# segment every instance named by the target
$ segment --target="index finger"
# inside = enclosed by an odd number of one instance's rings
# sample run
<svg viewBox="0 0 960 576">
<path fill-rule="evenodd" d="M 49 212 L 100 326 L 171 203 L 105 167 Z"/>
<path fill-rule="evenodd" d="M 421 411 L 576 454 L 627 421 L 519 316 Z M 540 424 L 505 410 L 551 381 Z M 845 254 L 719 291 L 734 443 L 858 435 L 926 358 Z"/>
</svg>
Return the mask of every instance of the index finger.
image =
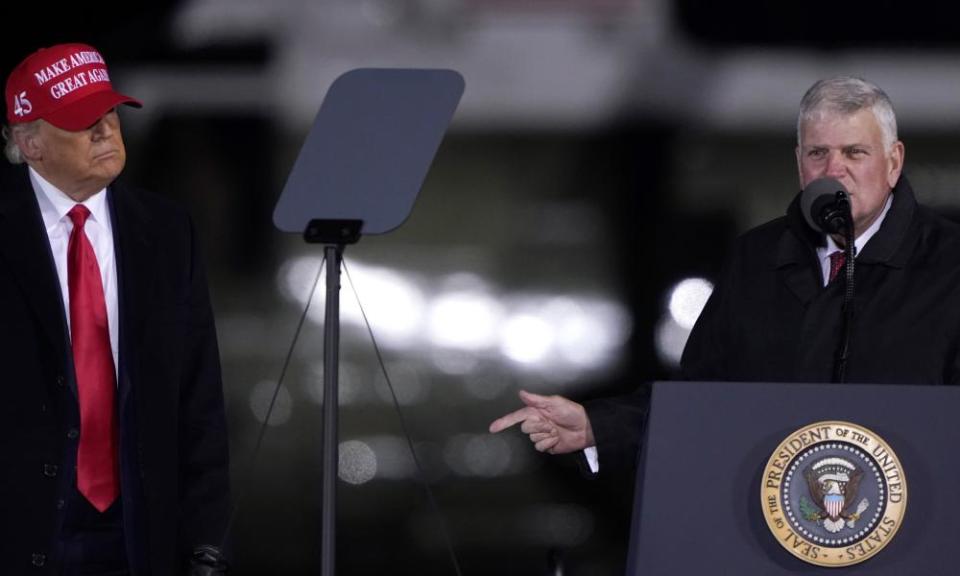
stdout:
<svg viewBox="0 0 960 576">
<path fill-rule="evenodd" d="M 523 408 L 508 414 L 496 420 L 490 424 L 489 429 L 490 433 L 497 433 L 516 424 L 537 416 L 539 411 L 530 407 Z"/>
</svg>

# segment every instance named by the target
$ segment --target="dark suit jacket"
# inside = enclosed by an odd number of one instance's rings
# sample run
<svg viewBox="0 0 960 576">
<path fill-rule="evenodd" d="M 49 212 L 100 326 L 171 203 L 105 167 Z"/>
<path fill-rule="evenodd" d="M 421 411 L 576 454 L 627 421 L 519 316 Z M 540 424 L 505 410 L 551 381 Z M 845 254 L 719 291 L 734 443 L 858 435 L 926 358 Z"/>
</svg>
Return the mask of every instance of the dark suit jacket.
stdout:
<svg viewBox="0 0 960 576">
<path fill-rule="evenodd" d="M 227 440 L 217 344 L 205 277 L 191 221 L 186 212 L 164 198 L 114 182 L 107 191 L 113 222 L 118 278 L 120 335 L 118 398 L 121 429 L 121 493 L 128 553 L 136 574 L 170 575 L 177 573 L 187 553 L 197 544 L 220 544 L 228 511 Z M 56 545 L 65 497 L 75 480 L 74 468 L 79 414 L 62 299 L 48 242 L 25 166 L 5 167 L 0 186 L 0 557 L 4 573 L 57 574 Z"/>
<path fill-rule="evenodd" d="M 805 224 L 796 198 L 785 215 L 740 237 L 688 342 L 681 362 L 685 379 L 707 381 L 831 382 L 835 352 L 840 338 L 843 283 L 839 281 L 825 287 L 815 249 L 824 239 Z M 892 205 L 879 230 L 855 260 L 855 311 L 847 373 L 847 382 L 886 384 L 960 384 L 960 228 L 917 203 L 905 176 L 894 189 Z M 632 397 L 595 403 L 587 407 L 597 441 L 602 469 L 633 465 L 642 432 L 647 400 L 644 393 Z"/>
</svg>

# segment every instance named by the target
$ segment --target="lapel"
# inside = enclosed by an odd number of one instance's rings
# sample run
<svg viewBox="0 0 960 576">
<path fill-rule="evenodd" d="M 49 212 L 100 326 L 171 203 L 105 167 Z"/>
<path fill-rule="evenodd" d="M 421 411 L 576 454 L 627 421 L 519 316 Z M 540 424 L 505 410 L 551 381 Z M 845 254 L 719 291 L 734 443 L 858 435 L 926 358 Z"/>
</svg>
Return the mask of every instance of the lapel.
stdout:
<svg viewBox="0 0 960 576">
<path fill-rule="evenodd" d="M 22 165 L 4 169 L 0 191 L 0 258 L 7 263 L 6 269 L 19 285 L 36 316 L 43 332 L 51 344 L 58 359 L 66 359 L 67 330 L 60 287 L 48 240 L 26 166 Z"/>
<path fill-rule="evenodd" d="M 878 231 L 870 240 L 857 258 L 857 264 L 882 264 L 889 267 L 900 268 L 904 267 L 909 259 L 911 249 L 902 249 L 914 244 L 909 241 L 911 237 L 911 228 L 917 208 L 917 203 L 911 186 L 905 175 L 901 175 L 893 191 L 893 200 L 891 206 Z"/>
<path fill-rule="evenodd" d="M 156 269 L 154 265 L 157 247 L 156 237 L 151 215 L 133 190 L 115 181 L 108 190 L 108 199 L 113 223 L 115 251 L 118 271 L 118 305 L 120 312 L 120 350 L 121 366 L 128 368 L 137 364 L 133 361 L 143 334 L 144 324 L 149 308 Z"/>
<path fill-rule="evenodd" d="M 788 208 L 786 217 L 786 225 L 778 241 L 775 265 L 782 280 L 796 297 L 805 305 L 822 290 L 822 281 L 820 269 L 816 254 L 817 243 L 825 241 L 805 223 L 800 211 L 798 194 Z"/>
</svg>

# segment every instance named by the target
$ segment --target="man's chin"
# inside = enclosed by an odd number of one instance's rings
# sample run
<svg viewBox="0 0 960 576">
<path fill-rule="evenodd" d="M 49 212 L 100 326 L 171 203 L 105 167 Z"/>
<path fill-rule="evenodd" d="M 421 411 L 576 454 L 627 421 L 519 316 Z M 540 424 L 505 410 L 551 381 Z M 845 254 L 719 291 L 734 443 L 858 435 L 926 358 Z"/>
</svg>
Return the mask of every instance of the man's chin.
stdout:
<svg viewBox="0 0 960 576">
<path fill-rule="evenodd" d="M 93 172 L 97 175 L 98 179 L 104 180 L 108 183 L 113 181 L 123 170 L 125 163 L 119 156 L 114 156 L 94 163 Z"/>
</svg>

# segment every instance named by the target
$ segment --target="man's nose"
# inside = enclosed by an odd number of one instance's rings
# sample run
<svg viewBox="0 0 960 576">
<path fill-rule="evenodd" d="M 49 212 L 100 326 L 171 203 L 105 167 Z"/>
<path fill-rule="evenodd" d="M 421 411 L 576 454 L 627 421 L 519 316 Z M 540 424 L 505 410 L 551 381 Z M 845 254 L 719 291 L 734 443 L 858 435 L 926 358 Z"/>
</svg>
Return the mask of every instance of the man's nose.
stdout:
<svg viewBox="0 0 960 576">
<path fill-rule="evenodd" d="M 833 150 L 828 155 L 826 165 L 826 176 L 836 178 L 838 178 L 844 175 L 846 171 L 846 163 L 840 151 Z"/>
<path fill-rule="evenodd" d="M 92 134 L 95 139 L 103 139 L 111 136 L 114 128 L 106 115 L 98 120 L 96 124 L 92 127 Z"/>
</svg>

